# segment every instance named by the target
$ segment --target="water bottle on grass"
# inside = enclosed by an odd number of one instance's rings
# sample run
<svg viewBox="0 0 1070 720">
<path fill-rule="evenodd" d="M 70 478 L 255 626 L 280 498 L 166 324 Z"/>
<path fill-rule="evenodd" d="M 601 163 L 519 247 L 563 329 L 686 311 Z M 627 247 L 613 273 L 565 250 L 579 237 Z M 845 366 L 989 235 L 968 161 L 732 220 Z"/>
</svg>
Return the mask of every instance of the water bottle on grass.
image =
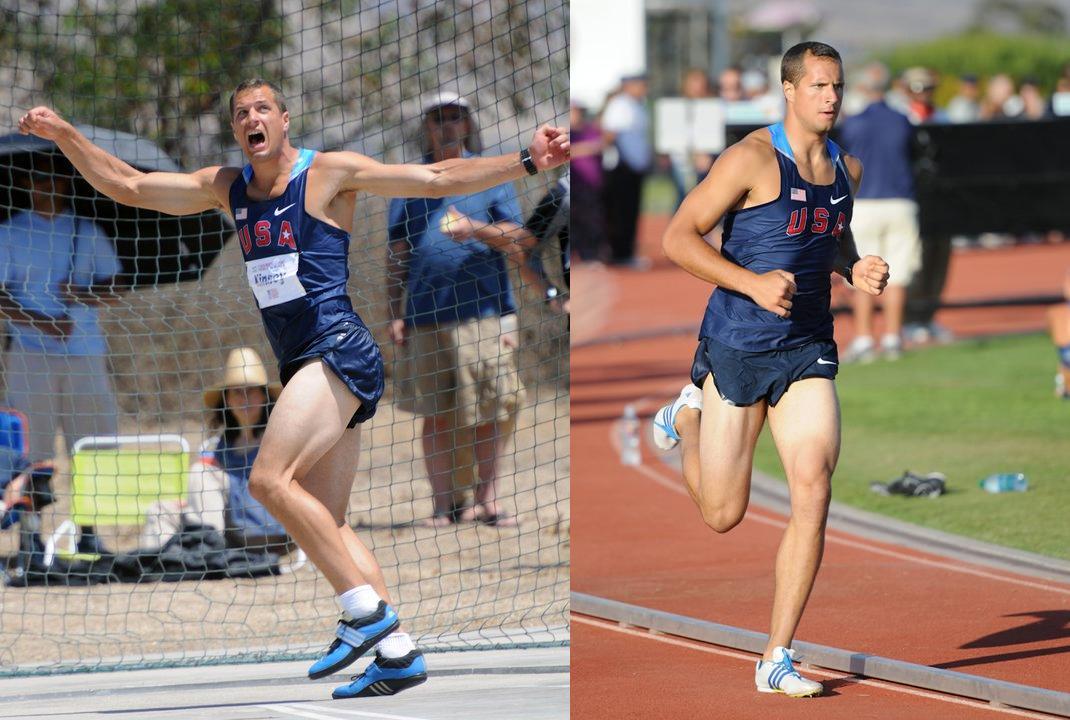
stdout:
<svg viewBox="0 0 1070 720">
<path fill-rule="evenodd" d="M 624 407 L 624 413 L 620 422 L 620 459 L 622 464 L 628 466 L 637 466 L 642 464 L 641 451 L 640 422 L 634 405 L 629 404 Z"/>
<path fill-rule="evenodd" d="M 1022 473 L 999 473 L 988 476 L 979 482 L 979 486 L 989 493 L 1024 492 L 1028 487 L 1028 482 L 1026 476 Z"/>
</svg>

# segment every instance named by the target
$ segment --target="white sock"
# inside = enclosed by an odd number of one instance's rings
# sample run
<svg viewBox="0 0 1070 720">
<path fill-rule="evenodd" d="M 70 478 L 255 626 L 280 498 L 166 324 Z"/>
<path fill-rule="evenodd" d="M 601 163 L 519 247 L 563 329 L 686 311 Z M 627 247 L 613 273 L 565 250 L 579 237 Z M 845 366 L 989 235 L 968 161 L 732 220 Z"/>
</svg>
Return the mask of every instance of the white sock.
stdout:
<svg viewBox="0 0 1070 720">
<path fill-rule="evenodd" d="M 338 601 L 344 611 L 348 613 L 354 618 L 359 618 L 369 615 L 377 610 L 380 598 L 372 587 L 368 584 L 352 588 L 338 596 Z"/>
<path fill-rule="evenodd" d="M 415 649 L 415 645 L 407 633 L 395 631 L 378 643 L 376 647 L 377 651 L 385 658 L 399 658 L 404 656 Z"/>
</svg>

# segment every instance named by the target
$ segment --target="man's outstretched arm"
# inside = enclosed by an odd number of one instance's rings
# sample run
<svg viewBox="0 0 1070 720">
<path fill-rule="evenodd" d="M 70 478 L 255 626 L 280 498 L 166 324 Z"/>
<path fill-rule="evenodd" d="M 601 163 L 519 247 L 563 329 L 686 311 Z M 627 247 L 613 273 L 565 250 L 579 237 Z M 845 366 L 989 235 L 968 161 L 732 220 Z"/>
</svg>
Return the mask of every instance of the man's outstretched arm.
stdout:
<svg viewBox="0 0 1070 720">
<path fill-rule="evenodd" d="M 360 190 L 385 197 L 441 197 L 473 193 L 522 178 L 529 173 L 518 153 L 489 157 L 476 157 L 447 160 L 428 165 L 384 164 L 366 156 L 350 152 L 324 153 L 321 167 L 337 175 L 340 191 Z M 567 129 L 545 125 L 536 132 L 527 150 L 534 168 L 541 171 L 561 165 L 568 161 L 571 148 Z"/>
<path fill-rule="evenodd" d="M 223 207 L 213 187 L 220 170 L 219 166 L 206 168 L 190 174 L 159 172 L 144 173 L 95 145 L 72 125 L 49 108 L 37 106 L 19 119 L 19 130 L 24 134 L 31 134 L 54 142 L 84 178 L 101 193 L 124 205 L 155 210 L 174 215 L 192 214 Z"/>
</svg>

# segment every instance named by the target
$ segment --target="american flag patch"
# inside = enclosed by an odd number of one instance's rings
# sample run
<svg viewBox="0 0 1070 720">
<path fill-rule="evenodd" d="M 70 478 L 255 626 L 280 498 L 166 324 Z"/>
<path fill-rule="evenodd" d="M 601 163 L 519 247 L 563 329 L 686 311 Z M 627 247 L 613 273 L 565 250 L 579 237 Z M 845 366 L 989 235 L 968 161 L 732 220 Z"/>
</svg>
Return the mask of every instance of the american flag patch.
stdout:
<svg viewBox="0 0 1070 720">
<path fill-rule="evenodd" d="M 804 189 L 792 188 L 791 190 L 790 197 L 792 201 L 799 201 L 806 202 L 806 192 Z"/>
<path fill-rule="evenodd" d="M 235 212 L 235 220 L 243 220 L 247 219 L 247 208 L 237 208 Z M 793 192 L 793 199 L 794 197 L 794 190 Z"/>
</svg>

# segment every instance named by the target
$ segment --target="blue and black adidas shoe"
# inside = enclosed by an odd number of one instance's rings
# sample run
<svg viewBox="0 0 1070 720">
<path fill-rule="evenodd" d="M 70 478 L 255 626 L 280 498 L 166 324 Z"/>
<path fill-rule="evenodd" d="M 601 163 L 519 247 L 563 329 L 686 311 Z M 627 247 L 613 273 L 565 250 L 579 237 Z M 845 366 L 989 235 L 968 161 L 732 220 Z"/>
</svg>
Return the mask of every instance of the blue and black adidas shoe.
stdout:
<svg viewBox="0 0 1070 720">
<path fill-rule="evenodd" d="M 334 673 L 350 665 L 398 627 L 399 621 L 397 614 L 385 601 L 380 600 L 377 610 L 370 615 L 354 619 L 343 619 L 339 621 L 335 638 L 324 655 L 309 668 L 308 675 L 310 679 L 317 679 Z"/>
<path fill-rule="evenodd" d="M 362 674 L 353 677 L 351 683 L 335 688 L 332 695 L 333 699 L 342 699 L 360 697 L 388 696 L 427 681 L 426 664 L 422 654 L 414 649 L 403 657 L 390 659 L 377 654 L 376 658 Z"/>
</svg>

